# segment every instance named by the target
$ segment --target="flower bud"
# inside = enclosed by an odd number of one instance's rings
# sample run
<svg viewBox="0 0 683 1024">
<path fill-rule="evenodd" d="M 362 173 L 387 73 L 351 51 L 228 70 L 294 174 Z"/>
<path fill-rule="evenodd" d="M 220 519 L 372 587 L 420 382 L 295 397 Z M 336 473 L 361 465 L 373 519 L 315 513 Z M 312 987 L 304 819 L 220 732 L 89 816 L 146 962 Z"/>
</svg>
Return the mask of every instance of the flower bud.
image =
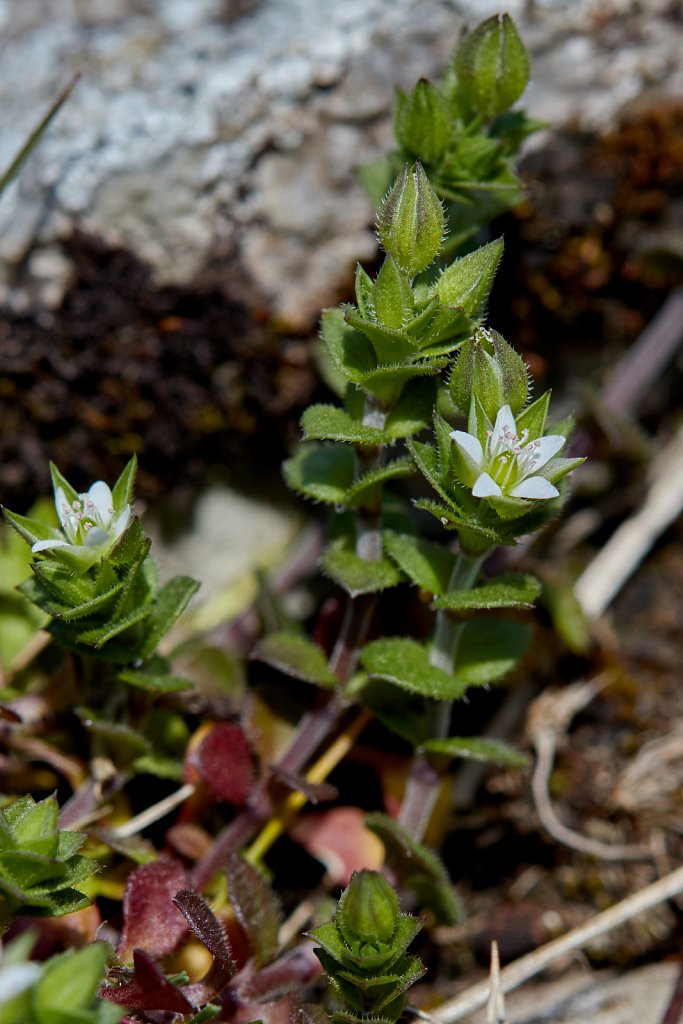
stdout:
<svg viewBox="0 0 683 1024">
<path fill-rule="evenodd" d="M 446 101 L 440 90 L 426 79 L 421 79 L 409 96 L 398 90 L 394 123 L 396 137 L 402 149 L 429 165 L 438 164 L 446 152 L 451 137 L 453 118 Z"/>
<path fill-rule="evenodd" d="M 418 161 L 410 172 L 405 165 L 386 197 L 378 217 L 378 236 L 381 245 L 394 259 L 401 270 L 411 278 L 431 264 L 440 250 L 444 231 L 444 214 L 442 206 L 421 165 Z"/>
<path fill-rule="evenodd" d="M 457 99 L 463 116 L 468 120 L 479 117 L 488 122 L 508 110 L 522 94 L 528 81 L 530 72 L 530 58 L 511 18 L 506 13 L 489 18 L 463 37 L 454 55 L 454 69 L 457 80 Z"/>
<path fill-rule="evenodd" d="M 494 422 L 500 408 L 508 405 L 515 416 L 519 413 L 527 401 L 529 389 L 528 371 L 523 359 L 503 337 L 492 329 L 480 328 L 462 347 L 454 365 L 450 382 L 451 397 L 457 408 L 465 414 L 469 412 L 472 400 L 476 396 L 490 421 Z"/>
<path fill-rule="evenodd" d="M 340 899 L 336 920 L 339 931 L 346 942 L 352 944 L 360 939 L 365 943 L 377 944 L 389 942 L 395 932 L 399 917 L 398 899 L 392 887 L 381 874 L 366 870 L 354 872 L 348 887 Z"/>
</svg>

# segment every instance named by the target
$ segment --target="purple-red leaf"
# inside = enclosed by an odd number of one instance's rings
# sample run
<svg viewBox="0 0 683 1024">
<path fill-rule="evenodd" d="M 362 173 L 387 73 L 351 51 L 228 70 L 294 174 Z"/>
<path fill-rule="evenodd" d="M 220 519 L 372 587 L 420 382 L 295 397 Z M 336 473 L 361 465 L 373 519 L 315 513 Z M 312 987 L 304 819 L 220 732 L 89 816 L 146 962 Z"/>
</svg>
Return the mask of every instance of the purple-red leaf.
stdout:
<svg viewBox="0 0 683 1024">
<path fill-rule="evenodd" d="M 270 887 L 259 873 L 241 856 L 233 855 L 227 863 L 227 874 L 230 900 L 236 916 L 248 939 L 254 961 L 260 967 L 274 959 L 278 951 L 278 934 L 282 918 L 279 902 Z"/>
<path fill-rule="evenodd" d="M 174 898 L 174 902 L 182 913 L 198 940 L 205 945 L 213 959 L 212 965 L 205 977 L 195 984 L 184 986 L 182 990 L 187 999 L 195 1006 L 200 1006 L 214 998 L 224 990 L 236 972 L 236 966 L 223 927 L 201 895 L 189 890 L 181 890 Z"/>
<path fill-rule="evenodd" d="M 123 899 L 124 925 L 118 952 L 120 958 L 126 960 L 137 946 L 154 956 L 162 956 L 172 951 L 188 928 L 172 899 L 179 890 L 187 888 L 189 881 L 183 866 L 179 862 L 169 859 L 162 859 L 138 867 L 130 874 Z"/>
<path fill-rule="evenodd" d="M 194 1009 L 180 989 L 170 982 L 149 955 L 137 948 L 133 953 L 134 975 L 127 984 L 116 987 L 102 985 L 99 992 L 100 996 L 134 1011 L 160 1011 L 165 1010 L 186 1015 Z"/>
<path fill-rule="evenodd" d="M 243 805 L 248 798 L 254 779 L 254 770 L 251 747 L 242 729 L 238 725 L 227 723 L 218 723 L 202 741 L 195 753 L 193 758 L 204 783 L 221 799 L 236 805 Z"/>
</svg>

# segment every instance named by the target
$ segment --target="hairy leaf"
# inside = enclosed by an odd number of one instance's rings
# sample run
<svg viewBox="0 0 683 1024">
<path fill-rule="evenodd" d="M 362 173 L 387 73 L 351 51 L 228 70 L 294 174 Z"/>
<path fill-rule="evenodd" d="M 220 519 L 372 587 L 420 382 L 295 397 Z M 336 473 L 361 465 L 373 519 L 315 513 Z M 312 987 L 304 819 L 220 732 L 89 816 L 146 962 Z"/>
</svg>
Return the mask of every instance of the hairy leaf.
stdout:
<svg viewBox="0 0 683 1024">
<path fill-rule="evenodd" d="M 461 677 L 450 674 L 430 664 L 429 653 L 425 647 L 415 640 L 403 637 L 393 637 L 372 641 L 364 647 L 361 653 L 360 661 L 372 678 L 382 679 L 410 692 L 416 693 L 426 697 L 443 700 L 454 700 L 462 696 L 467 689 L 468 681 Z"/>
<path fill-rule="evenodd" d="M 320 647 L 312 641 L 292 633 L 279 632 L 270 634 L 258 643 L 252 656 L 293 677 L 326 688 L 334 688 L 337 682 L 336 677 L 328 668 L 326 656 Z"/>
<path fill-rule="evenodd" d="M 256 965 L 260 968 L 274 959 L 279 951 L 278 933 L 282 920 L 281 907 L 273 891 L 261 874 L 239 855 L 233 855 L 227 864 L 227 873 L 230 902 L 240 923 L 246 934 Z"/>
</svg>

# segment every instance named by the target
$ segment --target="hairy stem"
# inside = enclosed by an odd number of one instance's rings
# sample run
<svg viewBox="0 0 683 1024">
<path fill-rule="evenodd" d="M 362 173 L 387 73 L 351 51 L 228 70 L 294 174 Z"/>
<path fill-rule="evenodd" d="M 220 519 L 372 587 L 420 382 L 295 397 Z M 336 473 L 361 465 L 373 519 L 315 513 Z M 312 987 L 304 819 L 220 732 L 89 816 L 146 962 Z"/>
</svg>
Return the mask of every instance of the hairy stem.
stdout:
<svg viewBox="0 0 683 1024">
<path fill-rule="evenodd" d="M 433 757 L 422 751 L 418 751 L 413 760 L 398 821 L 414 839 L 422 840 L 432 815 L 443 776 L 443 759 Z M 429 660 L 431 665 L 451 674 L 454 673 L 463 626 L 448 609 L 439 609 L 437 613 L 433 641 Z M 473 588 L 486 554 L 473 556 L 459 551 L 449 582 L 449 590 L 467 590 Z M 448 735 L 451 713 L 451 701 L 432 701 L 428 710 L 427 729 L 429 738 L 444 738 Z"/>
</svg>

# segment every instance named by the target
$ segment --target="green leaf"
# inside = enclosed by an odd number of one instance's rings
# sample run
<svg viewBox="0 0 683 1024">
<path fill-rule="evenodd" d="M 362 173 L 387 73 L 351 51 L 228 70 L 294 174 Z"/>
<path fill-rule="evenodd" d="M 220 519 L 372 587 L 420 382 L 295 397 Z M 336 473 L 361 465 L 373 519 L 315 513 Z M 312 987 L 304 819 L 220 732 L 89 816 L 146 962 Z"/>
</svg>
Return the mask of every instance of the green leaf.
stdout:
<svg viewBox="0 0 683 1024">
<path fill-rule="evenodd" d="M 348 309 L 345 315 L 346 321 L 352 328 L 363 333 L 371 343 L 379 363 L 384 364 L 399 363 L 417 353 L 417 345 L 403 329 L 391 328 L 369 320 L 365 320 Z"/>
<path fill-rule="evenodd" d="M 542 436 L 545 430 L 545 426 L 551 395 L 551 391 L 547 391 L 523 410 L 516 418 L 516 425 L 520 435 L 524 430 L 528 430 L 530 438 L 534 438 Z"/>
<path fill-rule="evenodd" d="M 108 553 L 105 560 L 114 566 L 128 566 L 140 563 L 144 558 L 149 550 L 151 543 L 145 534 L 138 517 L 134 517 Z"/>
<path fill-rule="evenodd" d="M 403 364 L 380 365 L 371 371 L 359 377 L 359 383 L 366 390 L 377 396 L 384 403 L 393 407 L 389 417 L 390 426 L 393 418 L 395 436 L 401 437 L 421 429 L 430 420 L 430 414 L 424 416 L 424 422 L 414 429 L 415 415 L 407 417 L 406 426 L 402 425 L 398 408 L 395 403 L 399 402 L 405 387 L 409 387 L 414 380 L 416 384 L 420 379 L 429 378 L 430 388 L 436 389 L 432 378 L 447 365 L 447 358 L 421 358 L 417 361 Z"/>
<path fill-rule="evenodd" d="M 330 545 L 325 552 L 321 561 L 323 571 L 340 586 L 344 588 L 353 598 L 363 594 L 379 592 L 399 584 L 402 579 L 401 573 L 389 559 L 383 558 L 378 561 L 369 562 L 364 560 L 346 546 L 343 541 L 337 541 Z"/>
<path fill-rule="evenodd" d="M 424 749 L 429 752 L 453 758 L 461 758 L 512 767 L 520 768 L 526 766 L 528 762 L 527 756 L 502 741 L 480 737 L 451 737 L 442 739 L 429 739 L 424 744 Z"/>
<path fill-rule="evenodd" d="M 385 548 L 390 557 L 396 561 L 399 567 L 416 585 L 433 594 L 442 594 L 447 590 L 449 581 L 455 562 L 455 555 L 441 545 L 410 535 L 386 531 L 384 537 Z"/>
<path fill-rule="evenodd" d="M 528 608 L 533 606 L 541 591 L 541 583 L 534 576 L 511 573 L 472 589 L 446 593 L 442 591 L 435 601 L 435 607 L 460 611 L 501 608 Z"/>
<path fill-rule="evenodd" d="M 374 285 L 370 277 L 360 264 L 357 264 L 355 278 L 355 291 L 356 301 L 360 315 L 365 319 L 371 319 L 374 315 Z"/>
<path fill-rule="evenodd" d="M 25 142 L 10 163 L 0 175 L 0 196 L 20 171 L 25 162 L 39 142 L 52 121 L 70 95 L 78 80 L 77 74 L 71 80 L 67 86 L 61 91 L 56 100 L 52 103 L 47 112 L 32 131 Z"/>
<path fill-rule="evenodd" d="M 421 906 L 433 910 L 439 923 L 454 924 L 461 918 L 461 906 L 443 862 L 433 851 L 415 840 L 393 819 L 381 813 L 375 812 L 366 816 L 365 825 L 380 838 L 385 846 L 387 861 L 402 883 L 415 891 Z"/>
<path fill-rule="evenodd" d="M 322 336 L 333 361 L 345 378 L 351 382 L 360 383 L 364 374 L 371 372 L 377 366 L 377 358 L 370 342 L 364 335 L 350 327 L 344 317 L 344 307 L 324 311 L 321 322 Z"/>
<path fill-rule="evenodd" d="M 487 244 L 455 261 L 448 266 L 437 281 L 436 289 L 441 301 L 445 306 L 462 308 L 469 317 L 476 314 L 487 299 L 503 252 L 503 242 L 502 238 Z"/>
<path fill-rule="evenodd" d="M 342 409 L 331 405 L 319 404 L 308 408 L 302 418 L 302 427 L 306 439 L 324 439 L 367 445 L 390 444 L 393 439 L 391 434 L 376 427 L 368 426 L 354 419 Z"/>
<path fill-rule="evenodd" d="M 74 1011 L 83 1010 L 90 1006 L 100 985 L 107 961 L 107 948 L 105 943 L 99 942 L 84 946 L 78 950 L 70 950 L 51 959 L 46 966 L 43 975 L 34 992 L 33 1005 L 41 1024 L 61 1024 L 65 1019 L 64 1010 Z"/>
<path fill-rule="evenodd" d="M 328 667 L 327 659 L 322 649 L 312 641 L 292 633 L 280 632 L 268 635 L 258 643 L 252 656 L 268 664 L 287 675 L 326 688 L 334 688 L 338 681 Z"/>
<path fill-rule="evenodd" d="M 199 586 L 198 582 L 187 576 L 177 576 L 168 581 L 158 592 L 151 606 L 151 613 L 145 628 L 145 637 L 138 649 L 138 656 L 144 659 L 150 657 L 155 650 L 159 642 L 184 610 L 191 597 L 195 594 Z"/>
<path fill-rule="evenodd" d="M 386 420 L 385 427 L 386 432 L 397 438 L 407 437 L 418 432 L 428 425 L 431 419 L 436 401 L 436 383 L 431 375 L 426 378 L 413 379 L 406 384 L 398 400 L 389 413 Z"/>
<path fill-rule="evenodd" d="M 527 624 L 514 620 L 487 618 L 472 621 L 464 624 L 457 656 L 457 673 L 466 685 L 484 685 L 499 679 L 513 669 L 530 644 L 533 629 Z"/>
<path fill-rule="evenodd" d="M 348 489 L 353 485 L 355 466 L 355 458 L 353 449 L 346 445 L 342 446 L 333 444 L 307 442 L 299 447 L 295 455 L 284 463 L 283 470 L 286 482 L 290 488 L 311 499 L 337 505 L 346 502 Z"/>
<path fill-rule="evenodd" d="M 410 692 L 416 693 L 429 698 L 443 700 L 454 700 L 459 698 L 465 693 L 468 683 L 463 677 L 452 675 L 430 664 L 428 651 L 423 645 L 413 639 L 402 637 L 391 637 L 372 641 L 363 648 L 359 659 L 372 678 L 382 679 Z"/>
<path fill-rule="evenodd" d="M 373 290 L 373 306 L 374 318 L 380 324 L 386 327 L 402 330 L 412 316 L 414 307 L 412 291 L 407 280 L 391 255 L 387 254 L 375 282 Z"/>
<path fill-rule="evenodd" d="M 144 774 L 152 775 L 158 778 L 166 779 L 177 782 L 182 782 L 184 771 L 182 760 L 154 753 L 146 753 L 135 759 L 132 763 L 132 769 L 137 775 Z"/>
<path fill-rule="evenodd" d="M 408 476 L 414 473 L 413 463 L 411 457 L 403 457 L 389 462 L 382 466 L 365 474 L 350 487 L 344 496 L 344 501 L 349 504 L 363 503 L 363 499 L 367 499 L 368 493 L 373 494 L 380 485 L 391 479 Z"/>
<path fill-rule="evenodd" d="M 49 632 L 61 640 L 83 644 L 87 646 L 99 649 L 110 640 L 126 630 L 140 622 L 150 615 L 151 606 L 143 606 L 135 609 L 126 615 L 112 620 L 108 620 L 106 624 L 83 629 L 76 632 L 69 628 L 70 624 L 53 621 L 48 628 Z"/>
<path fill-rule="evenodd" d="M 173 675 L 142 670 L 123 669 L 117 673 L 117 678 L 127 684 L 151 693 L 165 693 L 178 692 L 194 688 L 194 683 L 188 679 Z"/>
</svg>

